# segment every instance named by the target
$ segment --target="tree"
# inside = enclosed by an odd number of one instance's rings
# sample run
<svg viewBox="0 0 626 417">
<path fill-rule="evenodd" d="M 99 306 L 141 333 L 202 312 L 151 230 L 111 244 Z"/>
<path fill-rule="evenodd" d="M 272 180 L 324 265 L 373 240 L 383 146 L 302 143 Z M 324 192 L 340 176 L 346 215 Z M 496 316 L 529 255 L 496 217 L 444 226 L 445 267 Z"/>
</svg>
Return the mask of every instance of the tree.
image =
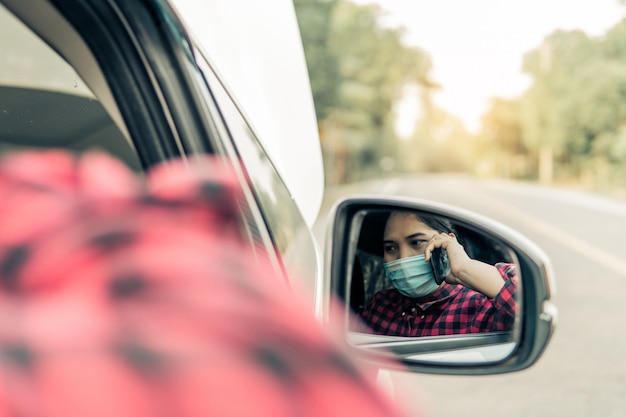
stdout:
<svg viewBox="0 0 626 417">
<path fill-rule="evenodd" d="M 415 132 L 410 141 L 403 141 L 400 148 L 404 159 L 404 169 L 408 172 L 461 172 L 469 170 L 473 162 L 474 153 L 472 149 L 474 144 L 472 136 L 467 132 L 461 119 L 443 110 L 433 106 L 423 113 L 417 124 Z"/>
<path fill-rule="evenodd" d="M 295 4 L 309 69 L 327 169 L 328 178 L 335 178 L 336 182 L 345 182 L 355 178 L 348 177 L 352 173 L 359 173 L 363 165 L 378 166 L 376 162 L 390 156 L 395 158 L 398 144 L 394 129 L 393 105 L 399 98 L 404 85 L 412 82 L 429 87 L 430 58 L 424 51 L 404 45 L 402 41 L 403 31 L 399 28 L 385 28 L 378 23 L 382 11 L 374 6 L 359 6 L 347 0 L 295 0 Z"/>
<path fill-rule="evenodd" d="M 524 57 L 523 68 L 534 80 L 532 87 L 528 90 L 523 100 L 524 134 L 525 144 L 539 153 L 539 177 L 542 182 L 551 182 L 553 175 L 552 169 L 554 157 L 561 158 L 567 155 L 568 147 L 572 142 L 571 131 L 567 126 L 571 121 L 568 114 L 569 101 L 574 89 L 581 89 L 574 81 L 584 64 L 599 55 L 593 41 L 583 31 L 563 31 L 559 30 L 547 37 L 539 48 L 530 52 Z"/>
<path fill-rule="evenodd" d="M 521 117 L 521 102 L 517 99 L 505 99 L 496 97 L 491 99 L 489 110 L 481 117 L 481 129 L 480 136 L 484 159 L 499 176 L 513 178 L 528 177 L 529 151 L 524 142 L 523 127 Z"/>
<path fill-rule="evenodd" d="M 540 47 L 526 54 L 523 68 L 533 79 L 533 84 L 522 98 L 522 130 L 524 142 L 529 148 L 549 158 L 540 159 L 544 165 L 553 163 L 558 176 L 599 176 L 601 172 L 617 169 L 617 162 L 624 163 L 622 151 L 624 126 L 626 126 L 626 21 L 622 21 L 609 30 L 604 37 L 591 38 L 581 31 L 557 31 L 546 38 Z M 600 175 L 607 178 L 611 175 Z"/>
<path fill-rule="evenodd" d="M 332 15 L 336 6 L 337 0 L 294 0 L 294 5 L 299 25 L 309 71 L 309 75 L 316 112 L 318 119 L 322 119 L 326 117 L 327 110 L 333 106 L 337 101 L 340 82 L 338 66 L 340 61 L 329 48 L 329 36 L 331 32 Z"/>
</svg>

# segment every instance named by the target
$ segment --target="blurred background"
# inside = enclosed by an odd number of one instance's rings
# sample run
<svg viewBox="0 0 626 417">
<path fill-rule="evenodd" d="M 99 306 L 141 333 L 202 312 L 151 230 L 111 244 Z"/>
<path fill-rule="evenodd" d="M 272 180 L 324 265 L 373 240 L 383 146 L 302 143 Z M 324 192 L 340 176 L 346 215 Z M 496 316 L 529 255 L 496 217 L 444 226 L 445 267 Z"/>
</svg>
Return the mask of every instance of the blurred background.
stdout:
<svg viewBox="0 0 626 417">
<path fill-rule="evenodd" d="M 434 2 L 395 0 L 367 1 L 331 0 L 294 0 L 306 53 L 323 149 L 327 185 L 343 184 L 387 176 L 428 172 L 460 172 L 483 177 L 493 177 L 567 185 L 623 195 L 626 155 L 626 23 L 623 19 L 625 6 L 616 0 L 580 1 L 442 1 Z"/>
<path fill-rule="evenodd" d="M 345 193 L 385 193 L 434 200 L 483 214 L 517 230 L 539 245 L 552 260 L 557 283 L 555 301 L 559 309 L 557 330 L 543 357 L 533 367 L 518 373 L 478 377 L 390 374 L 395 396 L 417 416 L 545 417 L 626 416 L 626 332 L 621 331 L 626 315 L 626 261 L 624 257 L 626 226 L 626 5 L 620 0 L 377 0 L 293 0 L 302 34 L 313 92 L 325 166 L 326 183 L 325 200 L 317 226 L 318 238 L 323 239 L 326 210 Z"/>
</svg>

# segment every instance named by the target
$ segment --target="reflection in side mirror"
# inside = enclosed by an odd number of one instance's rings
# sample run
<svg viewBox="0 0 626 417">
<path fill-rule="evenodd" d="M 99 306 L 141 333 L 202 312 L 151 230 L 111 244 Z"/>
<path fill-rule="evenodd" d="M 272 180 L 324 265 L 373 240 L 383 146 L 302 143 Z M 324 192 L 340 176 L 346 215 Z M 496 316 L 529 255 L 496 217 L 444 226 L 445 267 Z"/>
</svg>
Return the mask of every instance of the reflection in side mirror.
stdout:
<svg viewBox="0 0 626 417">
<path fill-rule="evenodd" d="M 345 321 L 348 341 L 367 354 L 386 358 L 391 354 L 416 370 L 447 373 L 486 373 L 505 372 L 527 367 L 538 358 L 552 331 L 554 312 L 549 309 L 550 285 L 549 262 L 543 252 L 518 234 L 492 221 L 458 209 L 421 201 L 373 198 L 345 199 L 336 206 L 332 233 L 331 288 L 345 300 L 346 310 Z M 549 322 L 541 324 L 540 316 Z"/>
<path fill-rule="evenodd" d="M 361 212 L 362 220 L 352 270 L 349 305 L 359 318 L 367 325 L 363 326 L 353 317 L 349 328 L 380 335 L 411 337 L 446 336 L 461 334 L 500 332 L 514 333 L 517 314 L 518 283 L 517 260 L 514 252 L 507 246 L 474 230 L 470 230 L 448 218 L 414 210 L 370 210 Z"/>
</svg>

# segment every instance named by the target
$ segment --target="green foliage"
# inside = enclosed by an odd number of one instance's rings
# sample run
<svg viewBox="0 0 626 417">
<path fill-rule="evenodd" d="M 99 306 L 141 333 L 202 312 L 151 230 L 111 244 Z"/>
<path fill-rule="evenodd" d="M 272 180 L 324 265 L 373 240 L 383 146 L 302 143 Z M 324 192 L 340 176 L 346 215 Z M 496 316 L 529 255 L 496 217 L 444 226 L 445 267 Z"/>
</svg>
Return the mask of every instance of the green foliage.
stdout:
<svg viewBox="0 0 626 417">
<path fill-rule="evenodd" d="M 319 0 L 293 0 L 296 11 L 308 65 L 312 92 L 315 99 L 315 107 L 318 118 L 325 118 L 327 110 L 338 100 L 339 70 L 338 58 L 329 51 L 329 37 L 331 30 L 331 17 L 338 0 L 323 1 Z"/>
<path fill-rule="evenodd" d="M 481 150 L 480 157 L 475 159 L 476 165 L 481 166 L 488 171 L 481 173 L 508 178 L 522 178 L 526 179 L 532 177 L 531 171 L 534 166 L 534 160 L 524 139 L 524 129 L 522 117 L 523 102 L 518 99 L 491 98 L 489 110 L 481 118 L 482 129 L 477 139 L 476 147 Z"/>
<path fill-rule="evenodd" d="M 527 93 L 523 101 L 524 107 L 523 112 L 525 132 L 525 141 L 531 148 L 548 147 L 558 154 L 565 152 L 575 139 L 570 134 L 576 127 L 571 126 L 568 115 L 572 110 L 571 98 L 573 90 L 577 90 L 574 94 L 584 94 L 579 85 L 572 83 L 585 68 L 587 62 L 596 62 L 597 58 L 592 55 L 597 55 L 591 40 L 581 31 L 566 32 L 562 31 L 557 31 L 545 39 L 542 45 L 536 50 L 532 51 L 525 56 L 523 68 L 534 79 L 534 84 Z"/>
<path fill-rule="evenodd" d="M 430 108 L 418 122 L 416 132 L 410 140 L 402 142 L 401 151 L 404 158 L 403 170 L 409 172 L 461 172 L 470 170 L 474 159 L 475 139 L 466 130 L 460 119 L 440 109 Z"/>
<path fill-rule="evenodd" d="M 496 149 L 513 154 L 525 153 L 526 147 L 523 141 L 523 135 L 521 115 L 521 104 L 519 100 L 510 100 L 499 98 L 493 98 L 490 104 L 490 108 L 481 120 L 483 138 L 490 147 Z"/>
<path fill-rule="evenodd" d="M 522 152 L 531 160 L 544 150 L 554 156 L 555 178 L 592 178 L 591 182 L 617 182 L 620 177 L 614 173 L 623 173 L 626 160 L 626 19 L 613 27 L 602 37 L 590 37 L 581 31 L 556 31 L 544 39 L 541 45 L 524 56 L 523 69 L 532 79 L 532 85 L 519 99 L 509 102 L 499 99 L 484 118 L 482 136 L 498 143 L 502 150 L 511 155 Z"/>
<path fill-rule="evenodd" d="M 431 64 L 429 56 L 420 49 L 407 47 L 402 41 L 402 29 L 382 27 L 379 22 L 381 11 L 373 6 L 359 6 L 347 0 L 295 0 L 294 4 L 300 25 L 313 93 L 325 159 L 329 166 L 327 172 L 339 183 L 359 178 L 348 176 L 352 173 L 359 173 L 364 163 L 375 166 L 386 157 L 396 157 L 398 142 L 393 128 L 394 120 L 393 106 L 400 96 L 403 87 L 408 83 L 416 83 L 430 88 L 432 84 L 428 81 Z M 331 172 L 337 164 L 343 166 L 338 173 Z"/>
<path fill-rule="evenodd" d="M 469 135 L 460 121 L 432 104 L 432 92 L 439 87 L 430 80 L 431 60 L 426 51 L 403 44 L 403 28 L 384 27 L 380 23 L 381 11 L 374 5 L 360 6 L 348 0 L 293 0 L 301 30 L 318 120 L 328 179 L 332 182 L 348 182 L 388 172 L 458 171 L 465 170 L 515 178 L 574 178 L 617 183 L 626 175 L 626 19 L 614 26 L 602 37 L 590 37 L 582 31 L 554 31 L 538 47 L 522 56 L 522 70 L 533 79 L 530 88 L 517 99 L 494 98 L 482 121 L 482 131 L 476 135 Z M 406 85 L 416 85 L 421 106 L 413 137 L 400 140 L 395 131 L 395 107 Z"/>
</svg>

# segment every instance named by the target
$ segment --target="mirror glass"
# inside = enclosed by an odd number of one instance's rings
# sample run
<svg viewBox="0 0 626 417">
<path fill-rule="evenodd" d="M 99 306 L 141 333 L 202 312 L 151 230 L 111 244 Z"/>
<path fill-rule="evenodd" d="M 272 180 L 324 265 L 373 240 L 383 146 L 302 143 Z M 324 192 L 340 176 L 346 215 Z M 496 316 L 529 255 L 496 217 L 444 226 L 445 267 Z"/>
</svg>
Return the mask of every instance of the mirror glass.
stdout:
<svg viewBox="0 0 626 417">
<path fill-rule="evenodd" d="M 515 349 L 520 327 L 521 309 L 521 279 L 516 251 L 495 234 L 470 221 L 428 212 L 399 209 L 362 210 L 353 218 L 350 230 L 353 245 L 350 251 L 346 295 L 349 311 L 347 315 L 349 334 L 348 339 L 353 345 L 370 350 L 390 351 L 403 359 L 424 362 L 468 363 L 502 361 Z"/>
</svg>

